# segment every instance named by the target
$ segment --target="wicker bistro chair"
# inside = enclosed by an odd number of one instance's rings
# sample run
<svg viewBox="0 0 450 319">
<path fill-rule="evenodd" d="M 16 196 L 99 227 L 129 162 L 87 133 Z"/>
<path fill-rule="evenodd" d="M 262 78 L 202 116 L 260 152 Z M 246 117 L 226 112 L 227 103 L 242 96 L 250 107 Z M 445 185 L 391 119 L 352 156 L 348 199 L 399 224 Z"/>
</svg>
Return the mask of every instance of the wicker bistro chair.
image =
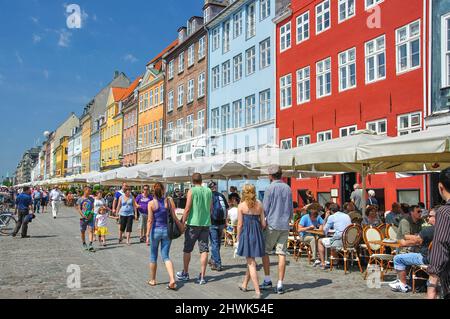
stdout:
<svg viewBox="0 0 450 319">
<path fill-rule="evenodd" d="M 360 261 L 358 246 L 362 238 L 362 230 L 361 226 L 355 223 L 356 224 L 349 225 L 344 231 L 342 236 L 342 240 L 343 246 L 336 248 L 336 252 L 339 257 L 337 258 L 330 256 L 330 271 L 333 271 L 333 266 L 334 260 L 338 260 L 343 259 L 344 263 L 344 269 L 345 275 L 347 272 L 347 264 L 349 260 L 353 263 L 355 261 L 357 262 L 361 273 L 363 273 Z"/>
<path fill-rule="evenodd" d="M 384 251 L 383 246 L 379 244 L 375 244 L 372 242 L 382 241 L 383 237 L 379 229 L 373 227 L 369 227 L 364 229 L 363 234 L 363 238 L 369 254 L 369 258 L 364 278 L 367 279 L 369 269 L 372 265 L 376 265 L 380 266 L 381 274 L 381 279 L 383 282 L 386 272 L 390 269 L 392 269 L 392 264 L 394 256 L 390 254 L 385 254 Z"/>
<path fill-rule="evenodd" d="M 398 228 L 395 226 L 388 224 L 387 224 L 385 229 L 385 233 L 384 233 L 387 239 L 397 240 L 397 234 Z"/>
<path fill-rule="evenodd" d="M 425 281 L 429 279 L 429 275 L 427 271 L 428 267 L 428 265 L 416 265 L 411 267 L 410 274 L 411 279 L 412 277 L 412 292 L 415 293 L 416 291 L 416 281 L 419 280 L 425 280 Z M 432 243 L 430 243 L 429 248 L 428 247 L 430 253 L 432 247 Z"/>
<path fill-rule="evenodd" d="M 297 255 L 297 250 L 299 247 L 300 242 L 300 238 L 297 229 L 298 229 L 299 221 L 301 220 L 297 220 L 292 227 L 292 228 L 289 233 L 287 245 L 288 250 L 289 249 L 293 249 L 293 257 L 297 259 L 295 260 L 298 260 Z"/>
<path fill-rule="evenodd" d="M 232 231 L 227 229 L 224 230 L 225 236 L 224 245 L 225 247 L 229 246 L 234 247 L 234 246 L 237 241 L 237 225 L 233 225 L 233 229 Z"/>
<path fill-rule="evenodd" d="M 380 224 L 377 228 L 379 229 L 381 234 L 382 234 L 383 239 L 387 238 L 387 225 L 385 224 Z"/>
</svg>

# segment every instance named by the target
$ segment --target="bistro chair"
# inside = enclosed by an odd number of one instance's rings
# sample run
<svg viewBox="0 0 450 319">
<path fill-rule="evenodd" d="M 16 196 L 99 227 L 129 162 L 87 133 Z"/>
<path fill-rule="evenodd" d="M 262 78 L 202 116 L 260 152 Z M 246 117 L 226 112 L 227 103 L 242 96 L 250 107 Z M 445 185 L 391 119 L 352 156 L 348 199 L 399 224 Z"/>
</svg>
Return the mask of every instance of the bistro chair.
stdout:
<svg viewBox="0 0 450 319">
<path fill-rule="evenodd" d="M 422 280 L 426 281 L 429 279 L 429 275 L 427 271 L 428 269 L 428 265 L 413 265 L 411 268 L 410 272 L 410 276 L 412 280 L 412 292 L 416 294 L 416 281 L 418 280 Z M 429 254 L 430 252 L 432 247 L 432 243 L 430 243 L 429 248 Z"/>
<path fill-rule="evenodd" d="M 225 247 L 229 246 L 234 247 L 234 246 L 237 241 L 237 225 L 233 225 L 233 230 L 225 229 L 225 236 L 224 245 Z"/>
<path fill-rule="evenodd" d="M 393 225 L 387 224 L 385 231 L 385 235 L 387 239 L 397 240 L 397 233 L 398 229 L 397 227 Z"/>
<path fill-rule="evenodd" d="M 369 227 L 364 229 L 363 234 L 363 238 L 369 254 L 369 258 L 366 271 L 363 279 L 367 279 L 368 273 L 369 268 L 373 265 L 379 265 L 381 272 L 381 280 L 384 281 L 384 276 L 389 269 L 392 269 L 392 264 L 394 256 L 390 254 L 386 254 L 385 255 L 383 245 L 374 243 L 383 241 L 383 237 L 379 229 L 373 227 Z"/>
<path fill-rule="evenodd" d="M 345 275 L 347 272 L 347 264 L 349 260 L 353 263 L 355 261 L 357 262 L 361 273 L 363 273 L 362 269 L 358 250 L 358 246 L 361 240 L 362 236 L 362 229 L 360 225 L 356 224 L 352 224 L 347 227 L 344 231 L 342 236 L 342 240 L 343 246 L 335 249 L 335 250 L 339 257 L 337 258 L 330 256 L 330 271 L 334 270 L 333 269 L 334 260 L 339 260 L 343 259 L 344 263 L 344 269 Z"/>
<path fill-rule="evenodd" d="M 293 255 L 295 259 L 296 257 L 296 253 L 298 245 L 299 245 L 300 239 L 297 229 L 298 229 L 298 227 L 300 220 L 297 220 L 293 225 L 289 233 L 287 245 L 288 250 L 289 249 L 293 249 Z"/>
<path fill-rule="evenodd" d="M 380 224 L 377 228 L 381 231 L 380 232 L 382 235 L 383 239 L 387 238 L 387 234 L 386 236 L 387 233 L 386 228 L 387 230 L 387 225 L 383 223 L 384 224 Z"/>
</svg>

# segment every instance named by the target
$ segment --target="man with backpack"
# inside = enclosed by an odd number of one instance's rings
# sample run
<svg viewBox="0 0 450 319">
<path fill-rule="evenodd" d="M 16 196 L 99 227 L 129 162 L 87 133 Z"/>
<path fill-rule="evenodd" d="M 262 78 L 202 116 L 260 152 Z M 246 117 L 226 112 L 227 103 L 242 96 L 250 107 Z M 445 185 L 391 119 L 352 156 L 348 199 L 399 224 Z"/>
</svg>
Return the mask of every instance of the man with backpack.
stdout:
<svg viewBox="0 0 450 319">
<path fill-rule="evenodd" d="M 211 259 L 209 263 L 211 267 L 211 270 L 222 271 L 222 265 L 220 253 L 221 241 L 223 234 L 227 221 L 227 214 L 229 206 L 225 197 L 223 194 L 217 191 L 217 184 L 212 180 L 208 185 L 212 192 L 212 200 L 211 223 L 210 230 L 211 252 Z"/>
</svg>

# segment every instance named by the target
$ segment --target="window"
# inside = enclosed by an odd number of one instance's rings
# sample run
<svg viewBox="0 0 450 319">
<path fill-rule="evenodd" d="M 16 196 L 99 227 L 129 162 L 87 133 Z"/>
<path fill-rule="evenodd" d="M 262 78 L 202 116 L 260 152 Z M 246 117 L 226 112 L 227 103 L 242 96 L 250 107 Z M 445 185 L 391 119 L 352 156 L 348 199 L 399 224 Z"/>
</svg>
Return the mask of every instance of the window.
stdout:
<svg viewBox="0 0 450 319">
<path fill-rule="evenodd" d="M 310 101 L 310 68 L 309 66 L 304 68 L 297 71 L 297 104 L 302 104 Z"/>
<path fill-rule="evenodd" d="M 317 133 L 317 140 L 318 142 L 322 142 L 327 141 L 332 139 L 332 132 L 330 129 L 329 131 L 321 132 Z"/>
<path fill-rule="evenodd" d="M 330 0 L 326 0 L 316 6 L 316 34 L 322 33 L 330 28 Z"/>
<path fill-rule="evenodd" d="M 264 122 L 270 120 L 271 118 L 271 101 L 270 90 L 271 89 L 260 92 L 259 96 L 260 106 L 260 122 Z"/>
<path fill-rule="evenodd" d="M 270 9 L 271 11 L 270 4 L 270 0 L 260 0 L 260 19 L 263 20 L 270 16 Z"/>
<path fill-rule="evenodd" d="M 352 88 L 356 87 L 356 50 L 357 49 L 353 48 L 339 54 L 339 90 L 342 91 Z"/>
<path fill-rule="evenodd" d="M 144 98 L 144 110 L 147 110 L 148 108 L 148 93 L 149 92 L 145 93 Z"/>
<path fill-rule="evenodd" d="M 167 125 L 166 140 L 168 142 L 172 142 L 173 138 L 173 122 L 169 122 Z"/>
<path fill-rule="evenodd" d="M 311 141 L 310 135 L 306 135 L 302 136 L 298 136 L 297 139 L 297 147 L 301 147 L 307 145 L 308 145 L 312 142 Z"/>
<path fill-rule="evenodd" d="M 199 39 L 198 46 L 198 60 L 200 60 L 204 58 L 205 56 L 205 36 L 203 36 L 203 37 Z"/>
<path fill-rule="evenodd" d="M 149 125 L 148 123 L 148 131 L 147 142 L 149 145 L 152 144 L 153 126 L 151 122 Z"/>
<path fill-rule="evenodd" d="M 357 126 L 355 125 L 347 127 L 345 127 L 340 129 L 340 137 L 344 137 L 349 136 L 356 132 L 357 130 Z"/>
<path fill-rule="evenodd" d="M 442 63 L 442 87 L 450 87 L 450 13 L 442 17 L 442 32 L 441 36 L 442 58 L 441 65 Z"/>
<path fill-rule="evenodd" d="M 169 112 L 173 111 L 174 107 L 174 92 L 172 89 L 170 92 L 169 90 L 168 97 L 168 112 Z"/>
<path fill-rule="evenodd" d="M 223 53 L 226 53 L 230 51 L 230 46 L 231 28 L 231 23 L 229 19 L 228 21 L 224 22 L 223 27 Z"/>
<path fill-rule="evenodd" d="M 418 132 L 422 130 L 422 117 L 421 112 L 418 112 L 414 113 L 406 114 L 398 116 L 398 135 L 405 135 Z"/>
<path fill-rule="evenodd" d="M 219 48 L 220 38 L 220 31 L 218 26 L 217 28 L 213 29 L 212 34 L 212 51 L 214 51 L 218 49 Z"/>
<path fill-rule="evenodd" d="M 246 51 L 246 74 L 247 76 L 252 74 L 255 72 L 256 68 L 256 51 L 254 46 Z"/>
<path fill-rule="evenodd" d="M 280 143 L 281 145 L 281 149 L 285 150 L 293 148 L 292 147 L 292 139 L 290 138 L 291 139 L 286 139 L 281 141 Z"/>
<path fill-rule="evenodd" d="M 410 71 L 419 67 L 420 67 L 420 56 L 421 52 L 420 45 L 420 33 L 421 35 L 420 26 L 420 19 L 408 25 L 396 30 L 397 63 L 397 74 L 400 73 Z"/>
<path fill-rule="evenodd" d="M 198 135 L 201 135 L 205 133 L 205 110 L 202 110 L 198 112 L 197 120 L 198 124 L 197 125 Z"/>
<path fill-rule="evenodd" d="M 236 13 L 233 18 L 234 24 L 234 34 L 233 32 L 234 38 L 235 38 L 239 37 L 242 33 L 243 29 L 242 18 L 242 11 L 241 11 L 237 13 Z"/>
<path fill-rule="evenodd" d="M 188 52 L 188 67 L 192 66 L 194 63 L 194 44 L 193 44 L 189 47 Z"/>
<path fill-rule="evenodd" d="M 354 16 L 355 16 L 355 0 L 339 0 L 339 5 L 338 3 L 339 9 L 339 22 L 342 22 Z"/>
<path fill-rule="evenodd" d="M 148 126 L 146 125 L 144 125 L 143 130 L 143 146 L 147 146 L 148 145 L 147 134 Z"/>
<path fill-rule="evenodd" d="M 186 133 L 188 138 L 193 137 L 194 137 L 194 125 L 193 114 L 189 115 L 188 115 L 186 119 Z"/>
<path fill-rule="evenodd" d="M 138 132 L 138 147 L 141 147 L 143 142 L 143 127 L 139 127 Z"/>
<path fill-rule="evenodd" d="M 200 74 L 198 78 L 198 98 L 204 97 L 205 95 L 205 74 L 204 72 Z"/>
<path fill-rule="evenodd" d="M 164 103 L 164 84 L 161 84 L 160 87 L 160 104 Z"/>
<path fill-rule="evenodd" d="M 292 82 L 292 78 L 291 74 L 286 75 L 280 78 L 280 108 L 283 109 L 290 107 L 292 104 L 292 88 L 291 86 Z"/>
<path fill-rule="evenodd" d="M 212 69 L 212 86 L 213 90 L 216 89 L 220 88 L 220 73 L 219 66 L 217 66 Z"/>
<path fill-rule="evenodd" d="M 142 112 L 144 110 L 143 107 L 143 95 L 139 95 L 139 112 Z"/>
<path fill-rule="evenodd" d="M 182 107 L 184 103 L 184 85 L 180 85 L 179 87 L 178 85 L 178 102 L 177 104 L 178 108 Z"/>
<path fill-rule="evenodd" d="M 280 52 L 282 52 L 290 48 L 291 46 L 291 21 L 280 27 Z"/>
<path fill-rule="evenodd" d="M 255 99 L 255 95 L 251 95 L 253 96 L 246 97 L 245 102 L 246 100 L 246 124 L 247 126 L 252 125 L 256 123 L 256 114 L 255 109 L 256 111 Z"/>
<path fill-rule="evenodd" d="M 369 83 L 384 79 L 385 79 L 386 75 L 386 68 L 385 45 L 385 37 L 384 35 L 376 39 L 370 41 L 366 43 L 365 47 L 366 65 L 366 83 Z"/>
<path fill-rule="evenodd" d="M 397 190 L 397 195 L 399 204 L 400 203 L 404 203 L 410 205 L 415 205 L 419 202 L 421 201 L 420 194 L 420 190 L 418 189 L 409 189 L 407 190 Z"/>
<path fill-rule="evenodd" d="M 184 137 L 184 133 L 183 120 L 182 118 L 177 120 L 177 138 L 178 140 L 182 140 Z"/>
<path fill-rule="evenodd" d="M 184 70 L 184 52 L 182 52 L 178 57 L 178 73 L 182 73 Z"/>
<path fill-rule="evenodd" d="M 271 47 L 270 42 L 270 38 L 268 38 L 260 43 L 260 69 L 266 68 L 266 67 L 270 66 L 271 62 L 271 51 L 270 53 Z"/>
<path fill-rule="evenodd" d="M 243 65 L 242 54 L 239 54 L 233 58 L 233 67 L 234 71 L 233 76 L 234 76 L 233 80 L 236 81 L 240 80 L 242 78 L 243 70 Z"/>
<path fill-rule="evenodd" d="M 156 87 L 154 92 L 155 96 L 154 94 L 155 105 L 158 105 L 159 103 L 159 89 L 160 88 Z"/>
<path fill-rule="evenodd" d="M 152 107 L 154 105 L 153 94 L 153 90 L 150 90 L 149 95 L 149 107 Z"/>
<path fill-rule="evenodd" d="M 255 1 L 247 6 L 247 14 L 246 18 L 247 24 L 247 38 L 251 38 L 251 37 L 255 36 L 256 32 L 256 14 Z"/>
<path fill-rule="evenodd" d="M 331 58 L 327 58 L 327 59 L 321 61 L 317 63 L 316 67 L 317 77 L 317 96 L 318 98 L 331 95 Z"/>
<path fill-rule="evenodd" d="M 231 128 L 231 116 L 230 105 L 228 104 L 223 106 L 222 107 L 222 119 L 221 123 L 222 127 L 221 128 L 222 132 L 225 132 Z"/>
<path fill-rule="evenodd" d="M 194 80 L 192 79 L 188 81 L 188 90 L 187 103 L 192 103 L 194 100 Z"/>
<path fill-rule="evenodd" d="M 365 0 L 365 8 L 366 10 L 371 8 L 375 6 L 384 1 L 385 0 Z"/>
<path fill-rule="evenodd" d="M 238 101 L 233 102 L 233 115 L 234 119 L 233 120 L 234 128 L 240 128 L 244 127 L 244 111 L 243 107 L 242 100 L 238 100 Z"/>
<path fill-rule="evenodd" d="M 385 119 L 381 119 L 383 120 L 379 120 L 370 122 L 367 123 L 367 129 L 368 129 L 375 132 L 379 135 L 386 135 L 387 133 L 387 120 Z"/>
<path fill-rule="evenodd" d="M 229 60 L 222 64 L 222 84 L 223 86 L 227 86 L 231 81 L 231 64 L 230 60 Z"/>
<path fill-rule="evenodd" d="M 153 128 L 153 142 L 155 145 L 158 141 L 158 136 L 157 123 L 158 122 L 154 121 Z"/>
<path fill-rule="evenodd" d="M 163 120 L 160 120 L 159 123 L 159 137 L 158 142 L 160 143 L 162 142 L 163 132 Z"/>
<path fill-rule="evenodd" d="M 310 24 L 309 19 L 309 11 L 304 13 L 297 17 L 296 21 L 297 27 L 297 41 L 296 39 L 297 44 L 298 44 L 309 39 L 309 28 Z"/>
<path fill-rule="evenodd" d="M 220 112 L 219 108 L 216 108 L 211 111 L 211 124 L 213 132 L 213 134 L 217 134 L 219 132 L 220 124 Z"/>
<path fill-rule="evenodd" d="M 174 75 L 174 60 L 172 60 L 169 62 L 168 69 L 168 76 L 169 80 L 172 79 L 173 79 Z"/>
</svg>

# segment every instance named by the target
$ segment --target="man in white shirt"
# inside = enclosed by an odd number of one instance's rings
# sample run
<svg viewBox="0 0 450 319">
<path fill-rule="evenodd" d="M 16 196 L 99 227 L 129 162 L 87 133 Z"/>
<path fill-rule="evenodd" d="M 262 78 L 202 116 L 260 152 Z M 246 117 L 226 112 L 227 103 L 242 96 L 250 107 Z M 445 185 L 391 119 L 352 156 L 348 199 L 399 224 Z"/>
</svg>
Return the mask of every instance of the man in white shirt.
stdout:
<svg viewBox="0 0 450 319">
<path fill-rule="evenodd" d="M 51 203 L 52 209 L 53 218 L 56 219 L 57 215 L 59 211 L 60 204 L 63 197 L 63 195 L 59 189 L 58 185 L 57 187 L 56 185 L 55 188 L 51 191 L 49 195 L 49 199 Z"/>
</svg>

